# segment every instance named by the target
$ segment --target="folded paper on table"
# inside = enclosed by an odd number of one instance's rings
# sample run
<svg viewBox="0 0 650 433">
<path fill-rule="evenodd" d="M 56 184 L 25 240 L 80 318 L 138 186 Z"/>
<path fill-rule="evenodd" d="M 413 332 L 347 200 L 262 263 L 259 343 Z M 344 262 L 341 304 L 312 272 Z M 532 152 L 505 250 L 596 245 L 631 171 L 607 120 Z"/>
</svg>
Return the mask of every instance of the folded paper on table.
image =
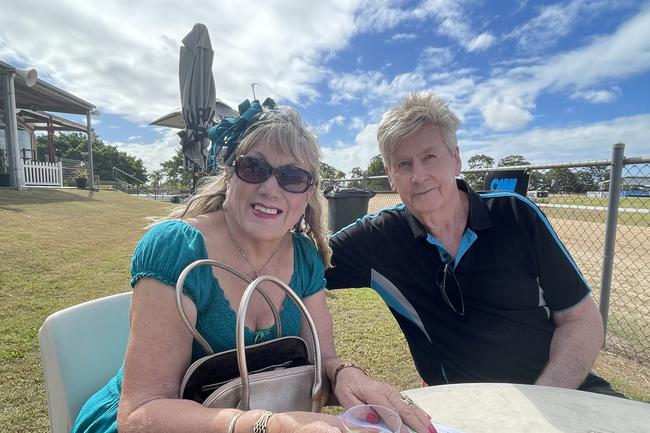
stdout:
<svg viewBox="0 0 650 433">
<path fill-rule="evenodd" d="M 425 334 L 429 341 L 431 341 L 431 339 L 414 307 L 404 296 L 394 284 L 380 273 L 373 269 L 371 271 L 371 288 L 377 292 L 388 306 L 413 323 Z"/>
<path fill-rule="evenodd" d="M 440 433 L 464 433 L 463 431 L 437 423 L 433 422 L 434 426 L 435 427 L 437 432 Z"/>
<path fill-rule="evenodd" d="M 438 433 L 464 433 L 463 431 L 441 424 L 434 422 L 433 423 L 433 424 L 437 432 Z M 406 429 L 409 433 L 415 433 L 415 430 L 414 430 L 407 426 Z"/>
<path fill-rule="evenodd" d="M 345 425 L 349 433 L 393 433 L 393 431 L 386 425 L 382 423 L 376 424 L 366 423 L 364 422 L 360 422 L 353 425 Z M 433 423 L 436 429 L 437 433 L 464 433 L 463 431 L 437 423 Z M 415 431 L 407 427 L 407 431 L 411 433 L 415 433 Z"/>
<path fill-rule="evenodd" d="M 374 424 L 364 422 L 360 422 L 353 425 L 345 425 L 349 433 L 393 433 L 393 431 L 386 425 L 382 423 L 378 423 Z"/>
</svg>

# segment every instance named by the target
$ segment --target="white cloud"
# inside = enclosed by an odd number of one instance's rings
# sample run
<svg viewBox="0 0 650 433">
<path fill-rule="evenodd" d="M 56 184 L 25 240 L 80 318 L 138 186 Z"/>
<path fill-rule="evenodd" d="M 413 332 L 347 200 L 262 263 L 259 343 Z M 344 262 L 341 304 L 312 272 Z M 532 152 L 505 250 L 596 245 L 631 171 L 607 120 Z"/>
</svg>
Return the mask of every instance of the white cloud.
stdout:
<svg viewBox="0 0 650 433">
<path fill-rule="evenodd" d="M 130 136 L 128 139 L 128 141 L 133 141 L 139 139 L 143 138 L 141 137 L 143 136 Z"/>
<path fill-rule="evenodd" d="M 606 79 L 627 77 L 650 70 L 650 7 L 646 7 L 644 10 L 625 23 L 610 36 L 606 36 L 595 39 L 591 44 L 583 48 L 562 54 L 553 58 L 544 66 L 542 71 L 547 78 L 554 81 L 554 85 L 560 88 L 564 87 L 575 86 L 579 89 L 592 86 Z"/>
<path fill-rule="evenodd" d="M 468 43 L 466 45 L 467 50 L 471 52 L 476 51 L 481 51 L 486 49 L 490 47 L 497 40 L 494 36 L 488 33 L 482 33 L 477 36 Z"/>
<path fill-rule="evenodd" d="M 181 40 L 197 20 L 202 20 L 209 29 L 215 54 L 213 69 L 218 97 L 232 105 L 251 95 L 250 82 L 273 83 L 274 97 L 294 103 L 313 100 L 319 95 L 315 86 L 326 74 L 320 65 L 323 56 L 346 45 L 351 35 L 355 33 L 354 14 L 359 2 L 343 0 L 297 3 L 244 3 L 220 2 L 217 9 L 207 14 L 204 3 L 144 0 L 136 3 L 125 0 L 104 3 L 100 14 L 91 4 L 75 1 L 42 2 L 34 0 L 10 0 L 4 2 L 0 19 L 0 58 L 9 62 L 35 65 L 45 80 L 97 105 L 100 111 L 123 115 L 135 122 L 147 122 L 179 106 L 178 57 Z"/>
<path fill-rule="evenodd" d="M 328 84 L 332 94 L 330 102 L 337 103 L 344 101 L 361 100 L 364 104 L 393 103 L 412 90 L 426 86 L 426 81 L 422 73 L 418 72 L 410 72 L 396 75 L 392 80 L 388 79 L 383 73 L 376 71 L 368 71 L 366 72 L 333 74 Z"/>
<path fill-rule="evenodd" d="M 567 3 L 558 3 L 539 7 L 537 15 L 527 22 L 519 26 L 504 37 L 515 39 L 520 49 L 527 52 L 539 52 L 553 45 L 559 40 L 571 32 L 580 21 L 584 21 L 600 13 L 610 11 L 617 6 L 614 2 L 602 0 L 574 0 Z"/>
<path fill-rule="evenodd" d="M 355 20 L 357 27 L 362 31 L 383 31 L 393 28 L 402 22 L 408 19 L 413 19 L 414 13 L 392 6 L 397 2 L 390 0 L 367 0 L 362 2 L 358 15 Z"/>
<path fill-rule="evenodd" d="M 481 33 L 477 35 L 474 24 L 469 19 L 470 15 L 464 8 L 466 1 L 458 0 L 448 0 L 444 1 L 434 1 L 426 2 L 421 8 L 434 15 L 437 21 L 435 29 L 440 35 L 449 37 L 456 41 L 468 51 L 472 51 L 484 49 L 490 46 L 494 42 L 495 38 L 488 33 Z"/>
<path fill-rule="evenodd" d="M 359 116 L 354 116 L 356 117 L 353 117 L 348 125 L 348 128 L 352 130 L 358 131 L 362 129 L 366 126 L 366 122 L 363 118 Z"/>
<path fill-rule="evenodd" d="M 449 48 L 431 47 L 427 47 L 422 50 L 419 56 L 416 70 L 431 71 L 437 71 L 444 70 L 444 67 L 450 63 L 453 59 L 453 53 Z"/>
<path fill-rule="evenodd" d="M 203 4 L 174 0 L 129 2 L 120 0 L 103 4 L 99 15 L 92 5 L 75 0 L 48 2 L 6 0 L 0 18 L 0 58 L 15 65 L 35 65 L 42 78 L 97 105 L 100 111 L 121 116 L 142 125 L 179 106 L 178 57 L 180 41 L 198 18 L 209 27 L 215 52 L 214 73 L 218 96 L 234 108 L 245 97 L 251 98 L 250 82 L 264 83 L 255 89 L 258 97 L 274 96 L 282 103 L 311 108 L 323 101 L 341 104 L 341 119 L 320 114 L 322 133 L 345 127 L 345 133 L 358 133 L 354 139 L 324 151 L 348 170 L 356 165 L 363 167 L 376 152 L 376 123 L 385 109 L 413 90 L 429 88 L 444 97 L 466 123 L 484 123 L 479 129 L 464 131 L 472 138 L 475 132 L 520 130 L 545 113 L 536 113 L 537 100 L 541 95 L 599 103 L 616 101 L 621 95 L 620 88 L 611 86 L 628 77 L 650 71 L 650 7 L 646 6 L 612 33 L 574 41 L 572 50 L 553 55 L 530 51 L 531 57 L 497 60 L 492 70 L 467 68 L 466 51 L 490 50 L 505 38 L 487 27 L 490 17 L 476 15 L 475 0 L 423 0 L 415 3 L 398 0 L 325 0 L 321 2 L 278 2 L 254 4 L 219 1 L 213 7 L 215 13 L 205 14 Z M 557 17 L 558 5 L 539 6 L 537 16 L 506 36 L 543 47 L 572 32 L 584 21 L 608 9 L 606 0 L 571 0 L 565 3 L 565 17 Z M 353 37 L 361 32 L 382 33 L 380 41 L 394 32 L 390 41 L 423 40 L 434 32 L 452 40 L 422 50 L 412 71 L 404 70 L 402 59 L 388 57 L 379 71 L 364 70 L 359 65 L 372 63 L 374 53 L 356 52 Z M 117 144 L 145 160 L 148 167 L 168 159 L 179 145 L 174 130 L 152 143 L 143 143 L 138 130 L 128 130 Z M 328 60 L 345 51 L 353 59 L 358 58 L 357 71 L 344 73 L 329 70 Z M 544 131 L 492 135 L 508 141 L 518 137 L 535 138 Z M 619 10 L 627 3 L 619 1 L 611 5 Z M 584 125 L 580 132 L 595 132 Z M 355 69 L 354 59 L 346 70 Z M 118 127 L 106 124 L 97 129 Z M 92 125 L 101 125 L 101 116 Z"/>
<path fill-rule="evenodd" d="M 345 117 L 341 116 L 342 115 L 338 115 L 320 124 L 314 126 L 313 129 L 316 134 L 328 134 L 332 127 L 336 125 L 338 126 L 343 125 L 345 121 Z"/>
<path fill-rule="evenodd" d="M 607 103 L 614 102 L 622 93 L 619 87 L 614 86 L 609 90 L 591 90 L 577 91 L 572 94 L 570 99 L 583 99 L 589 102 L 597 104 L 600 103 Z"/>
<path fill-rule="evenodd" d="M 459 144 L 464 164 L 473 155 L 483 153 L 498 159 L 513 153 L 524 155 L 530 162 L 537 163 L 568 162 L 599 159 L 611 159 L 612 144 L 622 142 L 626 144 L 625 156 L 650 156 L 650 145 L 647 140 L 650 135 L 650 113 L 633 116 L 622 117 L 607 121 L 575 125 L 562 128 L 551 128 L 547 129 L 535 128 L 516 133 L 486 135 L 479 133 L 477 138 L 470 132 L 463 130 L 459 131 Z M 324 161 L 348 173 L 355 166 L 365 168 L 372 157 L 379 153 L 376 137 L 378 124 L 368 124 L 355 138 L 353 143 L 346 144 L 340 143 L 335 147 L 323 149 Z"/>
<path fill-rule="evenodd" d="M 388 41 L 397 42 L 417 39 L 417 35 L 414 33 L 395 33 Z"/>
<path fill-rule="evenodd" d="M 441 0 L 437 1 L 425 0 L 420 2 L 417 6 L 409 8 L 400 8 L 404 2 L 389 0 L 366 0 L 359 9 L 359 14 L 355 21 L 360 31 L 371 32 L 371 31 L 380 32 L 389 30 L 404 22 L 413 21 L 428 23 L 431 19 L 435 20 L 432 30 L 443 36 L 448 37 L 461 45 L 468 51 L 473 51 L 488 48 L 496 39 L 488 33 L 477 34 L 475 27 L 470 19 L 470 14 L 463 8 L 472 1 L 462 0 Z"/>
<path fill-rule="evenodd" d="M 155 128 L 160 134 L 160 138 L 150 143 L 141 142 L 141 141 L 130 140 L 126 142 L 112 141 L 103 141 L 107 144 L 116 146 L 122 151 L 124 151 L 142 160 L 145 167 L 150 172 L 160 169 L 160 164 L 172 158 L 179 147 L 180 140 L 177 134 L 177 130 L 168 128 Z"/>
<path fill-rule="evenodd" d="M 333 93 L 331 97 L 331 102 L 349 101 L 358 99 L 358 94 L 367 93 L 370 88 L 372 88 L 384 78 L 380 72 L 374 71 L 369 72 L 334 74 L 328 84 Z"/>
<path fill-rule="evenodd" d="M 512 13 L 515 14 L 519 12 L 527 6 L 528 0 L 517 0 L 518 4 L 516 8 Z"/>
<path fill-rule="evenodd" d="M 614 100 L 619 91 L 615 88 L 605 91 L 592 89 L 603 82 L 645 72 L 650 69 L 650 9 L 646 9 L 622 25 L 613 34 L 594 39 L 588 45 L 549 57 L 536 57 L 527 61 L 520 59 L 508 67 L 504 63 L 487 79 L 471 75 L 474 71 L 466 70 L 438 72 L 435 67 L 451 61 L 451 52 L 447 49 L 431 47 L 424 50 L 418 66 L 414 72 L 401 74 L 391 77 L 377 71 L 368 71 L 351 74 L 333 74 L 329 84 L 333 102 L 359 100 L 375 107 L 382 104 L 392 104 L 413 89 L 431 88 L 454 104 L 461 117 L 471 117 L 478 113 L 482 115 L 486 126 L 498 131 L 522 128 L 535 118 L 536 98 L 543 92 L 565 93 L 569 97 L 587 99 L 594 103 Z M 429 69 L 435 69 L 434 73 L 423 73 Z"/>
<path fill-rule="evenodd" d="M 459 76 L 449 80 L 435 82 L 431 87 L 431 90 L 445 100 L 453 105 L 456 101 L 467 98 L 473 92 L 476 87 L 476 83 L 474 78 L 466 76 Z M 456 114 L 463 116 L 463 112 Z"/>
<path fill-rule="evenodd" d="M 517 133 L 484 135 L 479 138 L 465 137 L 459 138 L 459 145 L 464 162 L 474 154 L 484 153 L 498 159 L 513 153 L 524 155 L 530 162 L 540 163 L 559 162 L 569 162 L 599 159 L 611 159 L 612 144 L 622 142 L 626 144 L 625 156 L 650 156 L 650 144 L 647 139 L 650 135 L 650 113 L 632 116 L 622 117 L 607 121 L 576 125 L 560 128 L 536 128 Z"/>
<path fill-rule="evenodd" d="M 502 99 L 496 98 L 489 101 L 483 106 L 482 111 L 486 124 L 491 128 L 498 131 L 520 128 L 526 125 L 532 120 L 533 116 L 524 106 L 523 101 L 517 98 L 509 97 Z"/>
<path fill-rule="evenodd" d="M 533 118 L 533 111 L 536 99 L 542 91 L 559 93 L 568 92 L 568 96 L 599 85 L 604 81 L 624 78 L 650 70 L 650 8 L 646 8 L 619 27 L 613 34 L 593 39 L 591 43 L 580 48 L 553 56 L 534 64 L 512 67 L 478 84 L 470 98 L 459 105 L 462 111 L 469 113 L 478 111 L 483 114 L 486 125 L 497 130 L 503 130 L 520 128 Z M 592 100 L 605 97 L 604 94 L 591 94 Z M 504 113 L 497 112 L 502 108 Z"/>
<path fill-rule="evenodd" d="M 367 124 L 356 136 L 353 144 L 339 143 L 333 147 L 322 148 L 323 157 L 324 161 L 342 171 L 349 172 L 352 168 L 357 167 L 366 168 L 371 158 L 379 153 L 376 136 L 377 132 L 378 124 Z"/>
</svg>

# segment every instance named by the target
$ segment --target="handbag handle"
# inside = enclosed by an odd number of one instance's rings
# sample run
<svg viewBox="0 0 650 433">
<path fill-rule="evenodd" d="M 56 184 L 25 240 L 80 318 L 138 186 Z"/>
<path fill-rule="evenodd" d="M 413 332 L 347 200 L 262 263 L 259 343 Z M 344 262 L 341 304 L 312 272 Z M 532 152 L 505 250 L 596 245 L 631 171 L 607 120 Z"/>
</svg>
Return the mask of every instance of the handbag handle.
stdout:
<svg viewBox="0 0 650 433">
<path fill-rule="evenodd" d="M 211 259 L 201 259 L 193 262 L 184 268 L 179 277 L 175 287 L 175 293 L 177 309 L 182 320 L 192 335 L 197 341 L 209 356 L 215 353 L 209 344 L 189 321 L 183 308 L 181 300 L 182 289 L 184 285 L 185 280 L 190 272 L 197 267 L 205 265 L 213 266 L 224 270 L 240 278 L 248 284 L 252 282 L 250 278 L 235 269 L 231 267 Z M 278 313 L 270 298 L 263 289 L 258 287 L 257 290 L 263 297 L 271 308 L 275 323 L 276 329 L 276 338 L 282 337 L 282 331 L 281 324 Z"/>
<path fill-rule="evenodd" d="M 288 297 L 292 299 L 299 308 L 308 325 L 309 330 L 312 338 L 313 347 L 314 379 L 311 396 L 311 410 L 318 413 L 320 409 L 320 400 L 322 387 L 321 366 L 321 356 L 319 340 L 314 322 L 302 301 L 294 291 L 282 281 L 274 276 L 268 275 L 264 275 L 257 278 L 249 284 L 242 296 L 239 306 L 236 327 L 236 342 L 237 358 L 241 380 L 241 399 L 238 409 L 245 410 L 249 410 L 250 406 L 250 386 L 247 367 L 245 349 L 244 331 L 245 325 L 245 318 L 249 302 L 252 295 L 255 290 L 259 290 L 259 284 L 265 281 L 271 282 L 284 291 Z"/>
</svg>

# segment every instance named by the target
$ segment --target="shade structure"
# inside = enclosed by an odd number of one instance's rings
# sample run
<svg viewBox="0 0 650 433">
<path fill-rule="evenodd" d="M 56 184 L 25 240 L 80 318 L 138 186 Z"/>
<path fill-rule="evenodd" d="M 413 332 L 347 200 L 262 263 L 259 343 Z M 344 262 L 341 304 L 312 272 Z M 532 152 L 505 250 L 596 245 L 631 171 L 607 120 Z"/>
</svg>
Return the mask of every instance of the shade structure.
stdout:
<svg viewBox="0 0 650 433">
<path fill-rule="evenodd" d="M 182 109 L 178 109 L 167 114 L 157 119 L 150 123 L 151 126 L 159 126 L 180 129 L 185 129 L 186 127 L 185 121 L 183 117 Z M 217 98 L 215 105 L 215 117 L 214 121 L 218 121 L 224 117 L 231 117 L 238 116 L 238 112 L 230 107 L 224 102 Z"/>
<path fill-rule="evenodd" d="M 206 130 L 213 125 L 216 106 L 216 94 L 214 81 L 212 73 L 213 52 L 208 31 L 205 25 L 198 22 L 182 41 L 184 45 L 180 47 L 179 78 L 182 116 L 185 123 L 185 129 L 178 133 L 181 138 L 181 146 L 186 159 L 201 170 L 205 170 L 205 159 L 206 151 L 210 144 Z"/>
<path fill-rule="evenodd" d="M 84 100 L 38 78 L 33 86 L 29 86 L 22 77 L 16 76 L 14 83 L 15 101 L 15 107 L 18 109 L 27 109 L 37 111 L 43 111 L 64 113 L 79 114 L 84 115 L 95 110 L 95 105 Z M 0 74 L 15 71 L 15 67 L 0 60 Z M 0 96 L 4 93 L 2 80 L 0 80 Z"/>
</svg>

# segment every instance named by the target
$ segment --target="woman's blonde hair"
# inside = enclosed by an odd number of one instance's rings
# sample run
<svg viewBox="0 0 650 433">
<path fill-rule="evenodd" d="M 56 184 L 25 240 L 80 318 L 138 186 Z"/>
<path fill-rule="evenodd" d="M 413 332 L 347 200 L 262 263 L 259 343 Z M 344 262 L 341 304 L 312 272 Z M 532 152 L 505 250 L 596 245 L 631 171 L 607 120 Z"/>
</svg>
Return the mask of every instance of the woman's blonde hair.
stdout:
<svg viewBox="0 0 650 433">
<path fill-rule="evenodd" d="M 226 161 L 226 171 L 215 177 L 209 176 L 203 178 L 196 192 L 185 202 L 174 208 L 164 219 L 173 219 L 190 218 L 218 210 L 223 208 L 228 186 L 227 181 L 233 174 L 231 163 L 239 156 L 248 153 L 257 143 L 266 142 L 279 153 L 289 154 L 298 161 L 305 162 L 308 166 L 308 170 L 313 176 L 315 190 L 307 204 L 304 217 L 309 227 L 305 234 L 313 241 L 322 257 L 326 267 L 330 267 L 331 251 L 327 238 L 324 217 L 325 200 L 318 186 L 320 182 L 320 170 L 321 153 L 314 134 L 309 131 L 296 111 L 288 107 L 281 106 L 273 109 L 266 108 L 248 128 L 241 142 Z"/>
<path fill-rule="evenodd" d="M 386 166 L 390 166 L 391 156 L 403 140 L 412 133 L 425 126 L 441 127 L 444 141 L 451 153 L 458 150 L 456 132 L 460 124 L 460 120 L 450 109 L 447 103 L 430 91 L 412 92 L 402 101 L 400 105 L 392 108 L 385 113 L 379 125 L 377 135 L 380 152 Z"/>
</svg>

